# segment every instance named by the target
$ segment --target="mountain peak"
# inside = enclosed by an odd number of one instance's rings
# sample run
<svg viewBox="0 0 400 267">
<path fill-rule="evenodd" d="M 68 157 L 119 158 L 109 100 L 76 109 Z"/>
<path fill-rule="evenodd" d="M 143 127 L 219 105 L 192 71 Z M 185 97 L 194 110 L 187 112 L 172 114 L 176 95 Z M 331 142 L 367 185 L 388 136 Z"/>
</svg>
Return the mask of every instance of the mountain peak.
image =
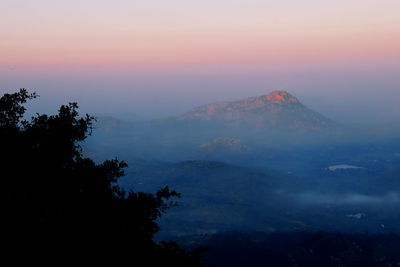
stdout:
<svg viewBox="0 0 400 267">
<path fill-rule="evenodd" d="M 295 97 L 284 90 L 276 90 L 266 95 L 254 97 L 250 97 L 231 102 L 221 102 L 213 103 L 195 108 L 190 112 L 180 117 L 179 120 L 188 119 L 192 119 L 209 120 L 218 117 L 222 114 L 222 116 L 229 120 L 236 120 L 240 114 L 252 111 L 258 111 L 262 113 L 269 112 L 275 112 L 283 108 L 295 109 L 303 106 Z"/>
<path fill-rule="evenodd" d="M 299 102 L 296 97 L 295 97 L 284 90 L 277 90 L 273 91 L 267 95 L 259 97 L 257 98 L 263 98 L 267 101 L 271 103 L 275 103 L 279 104 L 286 103 L 297 103 Z"/>
<path fill-rule="evenodd" d="M 284 90 L 276 90 L 266 95 L 254 97 L 250 97 L 235 101 L 229 102 L 221 102 L 213 103 L 198 107 L 176 119 L 181 120 L 186 120 L 209 121 L 217 122 L 221 125 L 225 123 L 238 126 L 270 129 L 274 128 L 310 129 L 325 129 L 335 126 L 335 123 L 326 118 L 320 114 L 307 108 L 294 96 Z"/>
</svg>

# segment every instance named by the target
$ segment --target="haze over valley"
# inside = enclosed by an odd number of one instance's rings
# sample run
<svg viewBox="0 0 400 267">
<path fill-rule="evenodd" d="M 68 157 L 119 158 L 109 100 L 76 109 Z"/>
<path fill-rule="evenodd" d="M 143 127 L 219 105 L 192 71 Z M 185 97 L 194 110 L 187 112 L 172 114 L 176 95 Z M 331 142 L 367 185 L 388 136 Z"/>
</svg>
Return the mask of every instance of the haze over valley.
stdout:
<svg viewBox="0 0 400 267">
<path fill-rule="evenodd" d="M 224 102 L 218 102 L 202 105 L 175 117 L 169 117 L 140 122 L 127 122 L 111 117 L 99 117 L 93 135 L 84 146 L 89 156 L 100 159 L 111 154 L 125 159 L 129 166 L 121 183 L 124 188 L 142 191 L 154 191 L 161 185 L 167 185 L 182 193 L 179 206 L 173 209 L 160 221 L 162 228 L 159 238 L 166 237 L 211 234 L 232 230 L 274 232 L 301 231 L 331 231 L 384 233 L 398 230 L 400 216 L 397 207 L 400 203 L 400 184 L 398 180 L 400 157 L 400 139 L 395 126 L 388 132 L 377 129 L 364 129 L 335 121 L 305 106 L 295 96 L 284 90 L 275 90 L 265 95 Z"/>
</svg>

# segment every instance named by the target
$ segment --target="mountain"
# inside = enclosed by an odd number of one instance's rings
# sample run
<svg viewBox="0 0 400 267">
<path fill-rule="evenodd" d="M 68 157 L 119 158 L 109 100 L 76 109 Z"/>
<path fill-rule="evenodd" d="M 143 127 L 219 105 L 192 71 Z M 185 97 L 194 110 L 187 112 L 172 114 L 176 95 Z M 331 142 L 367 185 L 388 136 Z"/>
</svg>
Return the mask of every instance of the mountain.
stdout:
<svg viewBox="0 0 400 267">
<path fill-rule="evenodd" d="M 99 157 L 111 151 L 113 155 L 120 157 L 137 157 L 170 161 L 179 161 L 187 159 L 212 159 L 216 160 L 237 157 L 243 158 L 256 157 L 265 154 L 265 149 L 289 147 L 296 145 L 308 145 L 329 142 L 335 138 L 342 138 L 340 134 L 343 128 L 338 124 L 302 104 L 297 98 L 286 91 L 274 91 L 266 95 L 242 99 L 237 101 L 212 103 L 195 108 L 189 112 L 180 116 L 142 122 L 130 123 L 121 121 L 108 117 L 99 118 L 94 134 L 89 145 L 93 154 Z"/>
<path fill-rule="evenodd" d="M 216 122 L 232 126 L 245 126 L 253 128 L 286 129 L 309 130 L 317 130 L 333 128 L 338 126 L 335 122 L 312 110 L 303 105 L 298 99 L 286 91 L 274 91 L 266 95 L 255 97 L 251 97 L 231 102 L 221 102 L 213 103 L 198 107 L 183 115 L 177 118 L 178 121 Z"/>
</svg>

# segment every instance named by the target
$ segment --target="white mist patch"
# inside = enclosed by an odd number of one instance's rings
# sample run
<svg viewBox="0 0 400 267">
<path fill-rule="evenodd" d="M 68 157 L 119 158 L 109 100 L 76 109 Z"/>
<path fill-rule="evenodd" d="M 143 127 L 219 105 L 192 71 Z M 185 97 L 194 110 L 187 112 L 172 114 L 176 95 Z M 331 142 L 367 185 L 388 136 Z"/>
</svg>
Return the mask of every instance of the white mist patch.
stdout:
<svg viewBox="0 0 400 267">
<path fill-rule="evenodd" d="M 356 204 L 387 204 L 400 203 L 400 196 L 398 192 L 391 192 L 384 195 L 379 196 L 375 196 L 354 193 L 354 194 L 349 193 L 347 194 L 324 194 L 312 192 L 308 192 L 297 195 L 299 201 L 305 204 L 351 204 L 349 205 Z"/>
<path fill-rule="evenodd" d="M 367 215 L 364 213 L 357 213 L 355 214 L 350 214 L 346 215 L 346 217 L 351 218 L 357 219 L 361 219 Z"/>
<path fill-rule="evenodd" d="M 333 165 L 328 167 L 328 170 L 333 171 L 347 169 L 362 169 L 362 167 L 351 165 L 344 164 L 341 164 L 337 165 Z"/>
</svg>

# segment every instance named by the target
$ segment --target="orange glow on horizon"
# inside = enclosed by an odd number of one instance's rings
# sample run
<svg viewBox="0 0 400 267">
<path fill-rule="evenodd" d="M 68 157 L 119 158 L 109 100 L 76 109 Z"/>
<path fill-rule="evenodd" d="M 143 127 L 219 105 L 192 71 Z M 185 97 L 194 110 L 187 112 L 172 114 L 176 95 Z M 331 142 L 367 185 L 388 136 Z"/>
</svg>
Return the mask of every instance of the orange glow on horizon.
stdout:
<svg viewBox="0 0 400 267">
<path fill-rule="evenodd" d="M 305 61 L 314 61 L 361 60 L 365 59 L 372 60 L 400 58 L 400 38 L 377 35 L 372 37 L 352 39 L 345 36 L 314 39 L 303 39 L 283 38 L 270 40 L 266 38 L 256 40 L 250 37 L 243 40 L 235 38 L 229 38 L 217 41 L 200 39 L 174 41 L 170 40 L 161 41 L 162 45 L 158 45 L 156 40 L 145 44 L 125 43 L 112 43 L 95 47 L 88 43 L 74 46 L 52 46 L 33 45 L 29 47 L 7 46 L 0 50 L 1 64 L 17 65 L 31 63 L 38 65 L 57 64 L 61 65 L 76 64 L 120 64 L 143 65 L 188 64 L 241 63 L 271 63 Z"/>
<path fill-rule="evenodd" d="M 217 0 L 213 3 L 206 1 L 202 4 L 198 3 L 173 1 L 169 4 L 161 1 L 158 5 L 144 4 L 128 4 L 124 1 L 118 0 L 113 5 L 85 0 L 80 5 L 66 1 L 56 3 L 46 0 L 36 5 L 24 3 L 18 0 L 10 1 L 9 6 L 0 11 L 3 22 L 0 26 L 0 33 L 2 37 L 0 44 L 0 65 L 172 65 L 264 63 L 327 62 L 368 61 L 391 59 L 400 59 L 400 18 L 397 13 L 400 8 L 400 2 L 392 0 L 354 0 L 351 6 L 342 0 L 332 3 L 324 3 L 314 0 L 294 1 L 288 0 L 283 3 L 265 3 L 253 0 L 237 1 Z"/>
</svg>

